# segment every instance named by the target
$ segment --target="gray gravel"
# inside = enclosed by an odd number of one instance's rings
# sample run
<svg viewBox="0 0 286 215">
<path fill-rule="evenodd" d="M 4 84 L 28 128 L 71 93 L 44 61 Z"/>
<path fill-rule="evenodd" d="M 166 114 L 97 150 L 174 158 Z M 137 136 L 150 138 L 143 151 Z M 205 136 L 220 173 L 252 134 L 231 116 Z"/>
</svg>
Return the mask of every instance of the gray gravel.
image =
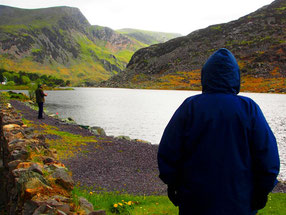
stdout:
<svg viewBox="0 0 286 215">
<path fill-rule="evenodd" d="M 98 143 L 88 143 L 81 152 L 76 153 L 75 157 L 61 161 L 72 171 L 75 182 L 85 186 L 92 187 L 93 190 L 118 191 L 131 194 L 142 195 L 166 195 L 166 185 L 164 185 L 158 177 L 157 154 L 158 146 L 140 142 L 117 139 L 112 137 L 97 137 Z M 87 130 L 76 125 L 68 125 L 62 124 L 59 120 L 47 116 L 42 120 L 37 120 L 37 111 L 32 110 L 24 104 L 18 101 L 11 101 L 11 103 L 18 111 L 19 109 L 25 119 L 34 121 L 37 124 L 47 124 L 53 126 L 57 126 L 60 130 L 85 136 L 92 136 L 94 135 Z M 54 139 L 54 136 L 46 136 L 46 138 Z"/>
</svg>

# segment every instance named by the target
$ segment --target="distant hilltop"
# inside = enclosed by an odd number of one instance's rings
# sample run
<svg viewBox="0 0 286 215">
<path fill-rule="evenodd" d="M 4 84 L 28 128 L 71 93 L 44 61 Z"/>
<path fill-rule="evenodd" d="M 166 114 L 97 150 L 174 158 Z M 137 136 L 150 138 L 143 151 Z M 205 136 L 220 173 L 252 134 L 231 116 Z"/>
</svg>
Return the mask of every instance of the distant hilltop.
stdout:
<svg viewBox="0 0 286 215">
<path fill-rule="evenodd" d="M 166 42 L 149 46 L 136 51 L 129 62 L 125 71 L 114 76 L 106 82 L 102 82 L 100 86 L 109 87 L 146 88 L 159 89 L 185 89 L 200 90 L 200 71 L 203 64 L 212 53 L 220 48 L 227 48 L 234 54 L 237 59 L 241 69 L 242 81 L 241 83 L 242 91 L 263 92 L 275 92 L 286 93 L 286 0 L 277 0 L 269 5 L 263 7 L 254 12 L 239 19 L 228 23 L 210 26 L 204 29 L 195 31 L 186 36 L 176 38 Z"/>
<path fill-rule="evenodd" d="M 151 44 L 160 43 L 181 35 L 175 34 L 161 33 L 130 29 L 122 31 L 115 31 L 107 27 L 97 26 L 92 26 L 78 8 L 68 7 L 57 7 L 41 9 L 21 9 L 0 5 L 0 68 L 8 70 L 17 71 L 33 72 L 41 74 L 52 75 L 66 80 L 69 79 L 74 84 L 86 86 L 93 85 L 99 81 L 106 80 L 112 76 L 121 73 L 125 68 L 131 57 L 136 50 L 146 47 Z"/>
</svg>

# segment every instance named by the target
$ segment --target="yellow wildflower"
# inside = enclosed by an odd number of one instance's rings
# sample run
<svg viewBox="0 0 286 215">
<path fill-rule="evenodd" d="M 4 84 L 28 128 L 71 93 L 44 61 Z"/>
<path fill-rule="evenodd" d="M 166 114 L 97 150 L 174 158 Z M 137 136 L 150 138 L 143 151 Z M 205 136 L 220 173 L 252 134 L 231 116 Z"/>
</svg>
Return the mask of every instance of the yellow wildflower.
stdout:
<svg viewBox="0 0 286 215">
<path fill-rule="evenodd" d="M 117 203 L 121 206 L 124 204 L 121 203 Z"/>
<path fill-rule="evenodd" d="M 91 195 L 94 193 L 92 192 L 88 193 Z"/>
<path fill-rule="evenodd" d="M 128 205 L 132 205 L 132 202 L 130 201 L 129 200 Z"/>
<path fill-rule="evenodd" d="M 114 207 L 117 208 L 118 206 L 118 204 L 114 204 Z"/>
</svg>

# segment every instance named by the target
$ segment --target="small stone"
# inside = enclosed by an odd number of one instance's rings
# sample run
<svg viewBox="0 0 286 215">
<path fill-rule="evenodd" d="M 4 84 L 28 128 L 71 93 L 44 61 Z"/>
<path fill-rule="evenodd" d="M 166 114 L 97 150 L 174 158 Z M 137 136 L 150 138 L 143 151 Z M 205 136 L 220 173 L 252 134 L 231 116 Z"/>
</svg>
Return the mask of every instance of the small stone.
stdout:
<svg viewBox="0 0 286 215">
<path fill-rule="evenodd" d="M 106 136 L 106 134 L 103 128 L 95 126 L 91 127 L 90 126 L 89 130 L 96 135 L 102 136 Z"/>
<path fill-rule="evenodd" d="M 13 160 L 27 160 L 29 156 L 29 154 L 26 150 L 22 149 L 20 150 L 16 150 L 12 151 L 11 155 Z"/>
<path fill-rule="evenodd" d="M 9 161 L 8 166 L 10 171 L 16 169 L 19 163 L 24 162 L 21 160 L 14 160 L 10 162 Z"/>
<path fill-rule="evenodd" d="M 124 135 L 116 137 L 117 139 L 121 139 L 130 141 L 132 139 L 128 136 L 122 136 Z"/>
<path fill-rule="evenodd" d="M 87 214 L 88 214 L 94 210 L 93 205 L 86 199 L 82 197 L 80 197 L 79 200 L 79 204 L 82 209 L 84 209 Z"/>
<path fill-rule="evenodd" d="M 39 204 L 38 203 L 34 201 L 29 200 L 27 201 L 26 201 L 23 207 L 22 215 L 29 215 L 33 214 L 35 210 L 39 207 Z"/>
<path fill-rule="evenodd" d="M 56 171 L 52 174 L 52 178 L 53 176 L 56 180 L 56 183 L 60 185 L 69 191 L 71 191 L 73 188 L 74 182 L 72 178 L 64 168 L 60 168 L 58 169 L 54 170 Z"/>
<path fill-rule="evenodd" d="M 53 163 L 54 161 L 54 159 L 50 157 L 46 157 L 45 159 L 44 157 L 43 163 L 46 164 Z"/>
<path fill-rule="evenodd" d="M 7 132 L 15 129 L 19 129 L 22 127 L 20 125 L 16 124 L 8 124 L 3 126 L 3 131 Z"/>
<path fill-rule="evenodd" d="M 29 171 L 37 172 L 38 173 L 42 175 L 43 175 L 42 167 L 38 164 L 35 163 L 31 165 L 29 169 Z"/>
<path fill-rule="evenodd" d="M 30 162 L 22 162 L 18 164 L 17 168 L 23 168 L 28 169 L 26 168 L 32 167 L 30 166 L 34 163 Z"/>
<path fill-rule="evenodd" d="M 28 170 L 24 168 L 17 168 L 19 169 L 14 169 L 12 172 L 13 176 L 17 178 L 21 176 L 23 174 L 27 172 Z"/>
</svg>

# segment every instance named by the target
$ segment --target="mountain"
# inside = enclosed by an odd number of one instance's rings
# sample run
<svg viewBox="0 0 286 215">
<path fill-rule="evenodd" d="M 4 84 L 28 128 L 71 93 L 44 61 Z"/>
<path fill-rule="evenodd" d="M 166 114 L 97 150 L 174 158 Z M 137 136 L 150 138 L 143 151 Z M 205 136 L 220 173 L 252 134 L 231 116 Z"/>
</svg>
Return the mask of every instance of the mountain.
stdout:
<svg viewBox="0 0 286 215">
<path fill-rule="evenodd" d="M 41 9 L 22 9 L 5 6 L 0 6 L 0 68 L 15 71 L 23 71 L 56 76 L 56 77 L 70 80 L 75 84 L 80 84 L 91 85 L 99 81 L 106 80 L 115 74 L 120 73 L 124 70 L 131 57 L 135 51 L 148 45 L 126 35 L 117 32 L 107 27 L 97 26 L 91 25 L 80 11 L 79 9 L 70 7 L 57 7 Z"/>
<path fill-rule="evenodd" d="M 182 36 L 181 34 L 173 33 L 156 32 L 143 30 L 134 29 L 130 29 L 126 28 L 126 29 L 115 30 L 118 32 L 136 40 L 148 45 L 151 45 L 165 42 L 171 39 Z"/>
<path fill-rule="evenodd" d="M 102 83 L 101 86 L 114 87 L 144 88 L 163 89 L 186 89 L 201 90 L 200 77 L 200 71 L 202 66 L 210 55 L 219 48 L 228 48 L 236 57 L 241 70 L 242 80 L 241 85 L 242 91 L 263 92 L 286 92 L 286 0 L 276 0 L 269 5 L 265 6 L 254 12 L 237 20 L 227 23 L 209 26 L 207 28 L 195 31 L 186 36 L 181 37 L 170 40 L 164 43 L 153 45 L 136 51 L 129 62 L 125 71 Z"/>
</svg>

